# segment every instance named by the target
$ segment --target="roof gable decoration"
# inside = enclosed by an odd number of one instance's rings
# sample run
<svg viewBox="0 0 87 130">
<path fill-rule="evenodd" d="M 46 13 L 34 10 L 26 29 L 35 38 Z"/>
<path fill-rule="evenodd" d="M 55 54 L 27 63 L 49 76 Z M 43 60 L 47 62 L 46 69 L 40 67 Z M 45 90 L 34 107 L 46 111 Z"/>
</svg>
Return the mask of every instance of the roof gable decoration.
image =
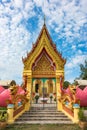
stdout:
<svg viewBox="0 0 87 130">
<path fill-rule="evenodd" d="M 25 58 L 22 57 L 23 64 L 25 61 L 26 63 L 26 61 L 34 51 L 38 44 L 40 39 L 41 39 L 41 37 L 43 33 L 44 30 L 46 34 L 46 35 L 48 38 L 50 42 L 50 43 L 54 50 L 57 54 L 64 62 L 65 63 L 66 63 L 66 59 L 63 58 L 61 53 L 57 51 L 59 50 L 56 49 L 56 44 L 54 44 L 51 38 L 45 23 L 44 24 L 37 39 L 35 43 L 36 44 L 32 44 L 32 49 L 28 54 L 27 52 L 27 57 Z"/>
<path fill-rule="evenodd" d="M 51 56 L 50 58 L 45 49 L 43 49 L 43 50 L 39 56 L 37 58 L 32 66 L 32 70 L 34 70 L 37 65 L 40 61 L 40 60 L 44 58 L 44 62 L 45 60 L 49 60 L 48 61 L 51 66 L 51 68 L 52 66 L 54 71 L 56 69 L 56 65 L 55 64 L 51 58 Z M 42 61 L 43 63 L 43 60 Z"/>
</svg>

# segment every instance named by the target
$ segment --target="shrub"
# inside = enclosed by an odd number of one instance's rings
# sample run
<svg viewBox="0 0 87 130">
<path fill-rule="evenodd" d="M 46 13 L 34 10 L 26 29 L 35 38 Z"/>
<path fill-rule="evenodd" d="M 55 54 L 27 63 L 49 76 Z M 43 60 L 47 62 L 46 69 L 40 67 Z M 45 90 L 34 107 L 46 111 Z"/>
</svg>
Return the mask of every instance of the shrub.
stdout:
<svg viewBox="0 0 87 130">
<path fill-rule="evenodd" d="M 78 117 L 80 121 L 85 121 L 86 119 L 86 117 L 84 115 L 83 109 L 80 108 L 79 112 L 78 113 Z"/>
<path fill-rule="evenodd" d="M 0 110 L 0 120 L 1 122 L 5 122 L 7 119 L 7 112 L 3 110 Z"/>
</svg>

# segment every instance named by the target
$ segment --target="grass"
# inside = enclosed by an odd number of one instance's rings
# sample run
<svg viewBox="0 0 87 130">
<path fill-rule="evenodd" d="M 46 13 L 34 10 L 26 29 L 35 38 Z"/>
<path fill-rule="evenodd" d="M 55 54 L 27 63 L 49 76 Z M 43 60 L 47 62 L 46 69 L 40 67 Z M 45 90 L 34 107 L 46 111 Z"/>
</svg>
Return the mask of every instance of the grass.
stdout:
<svg viewBox="0 0 87 130">
<path fill-rule="evenodd" d="M 7 110 L 7 108 L 5 107 L 0 107 L 0 110 Z"/>
<path fill-rule="evenodd" d="M 6 130 L 81 130 L 81 127 L 80 129 L 78 125 L 51 125 L 53 124 L 49 125 L 25 125 L 21 124 L 23 125 L 18 125 L 14 126 L 16 125 L 11 125 L 7 128 L 3 129 Z"/>
<path fill-rule="evenodd" d="M 87 110 L 87 107 L 80 107 L 80 109 L 85 110 Z"/>
</svg>

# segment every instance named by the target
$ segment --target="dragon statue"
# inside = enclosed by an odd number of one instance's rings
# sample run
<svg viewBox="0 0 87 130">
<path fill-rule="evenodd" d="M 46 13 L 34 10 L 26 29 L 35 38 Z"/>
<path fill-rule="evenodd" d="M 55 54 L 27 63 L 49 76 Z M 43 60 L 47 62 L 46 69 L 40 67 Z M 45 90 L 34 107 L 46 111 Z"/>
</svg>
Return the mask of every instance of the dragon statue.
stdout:
<svg viewBox="0 0 87 130">
<path fill-rule="evenodd" d="M 73 109 L 73 104 L 80 104 L 80 102 L 78 98 L 77 100 L 76 93 L 76 86 L 74 85 L 68 85 L 70 86 L 66 89 L 63 89 L 62 83 L 63 85 L 62 80 L 60 80 L 60 95 L 61 95 L 59 100 L 63 103 L 61 104 L 63 104 L 67 105 L 68 108 Z"/>
<path fill-rule="evenodd" d="M 27 99 L 28 91 L 24 89 L 26 88 L 25 84 L 26 86 L 25 82 L 22 86 L 22 87 L 17 86 L 15 81 L 13 80 L 10 84 L 9 91 L 10 89 L 10 99 L 7 100 L 7 104 L 14 104 L 14 106 L 15 110 L 18 106 L 19 101 L 22 105 L 26 105 L 24 104 L 29 101 L 28 97 Z"/>
</svg>

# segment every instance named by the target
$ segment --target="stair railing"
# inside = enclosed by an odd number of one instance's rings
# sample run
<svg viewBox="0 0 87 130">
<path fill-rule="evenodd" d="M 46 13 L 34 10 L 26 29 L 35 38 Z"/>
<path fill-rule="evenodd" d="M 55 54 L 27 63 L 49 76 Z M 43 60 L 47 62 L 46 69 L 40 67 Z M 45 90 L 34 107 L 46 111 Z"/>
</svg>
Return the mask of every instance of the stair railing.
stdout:
<svg viewBox="0 0 87 130">
<path fill-rule="evenodd" d="M 7 123 L 10 124 L 14 123 L 15 120 L 27 110 L 27 106 L 29 102 L 29 99 L 27 95 L 28 95 L 28 92 L 27 91 L 22 94 L 19 94 L 18 91 L 18 86 L 17 86 L 14 84 L 12 84 L 9 89 L 10 91 L 10 98 L 7 102 L 8 106 L 7 104 L 7 112 L 8 116 Z"/>
<path fill-rule="evenodd" d="M 68 91 L 69 89 L 68 94 L 65 90 L 64 92 L 62 88 L 62 91 L 58 92 L 60 93 L 58 97 L 59 106 L 59 110 L 60 110 L 66 114 L 64 115 L 67 115 L 73 122 L 74 123 L 78 123 L 79 121 L 78 114 L 80 107 L 80 103 L 78 99 L 77 99 L 75 95 L 76 91 L 76 87 L 72 85 L 73 86 L 69 86 Z"/>
</svg>

